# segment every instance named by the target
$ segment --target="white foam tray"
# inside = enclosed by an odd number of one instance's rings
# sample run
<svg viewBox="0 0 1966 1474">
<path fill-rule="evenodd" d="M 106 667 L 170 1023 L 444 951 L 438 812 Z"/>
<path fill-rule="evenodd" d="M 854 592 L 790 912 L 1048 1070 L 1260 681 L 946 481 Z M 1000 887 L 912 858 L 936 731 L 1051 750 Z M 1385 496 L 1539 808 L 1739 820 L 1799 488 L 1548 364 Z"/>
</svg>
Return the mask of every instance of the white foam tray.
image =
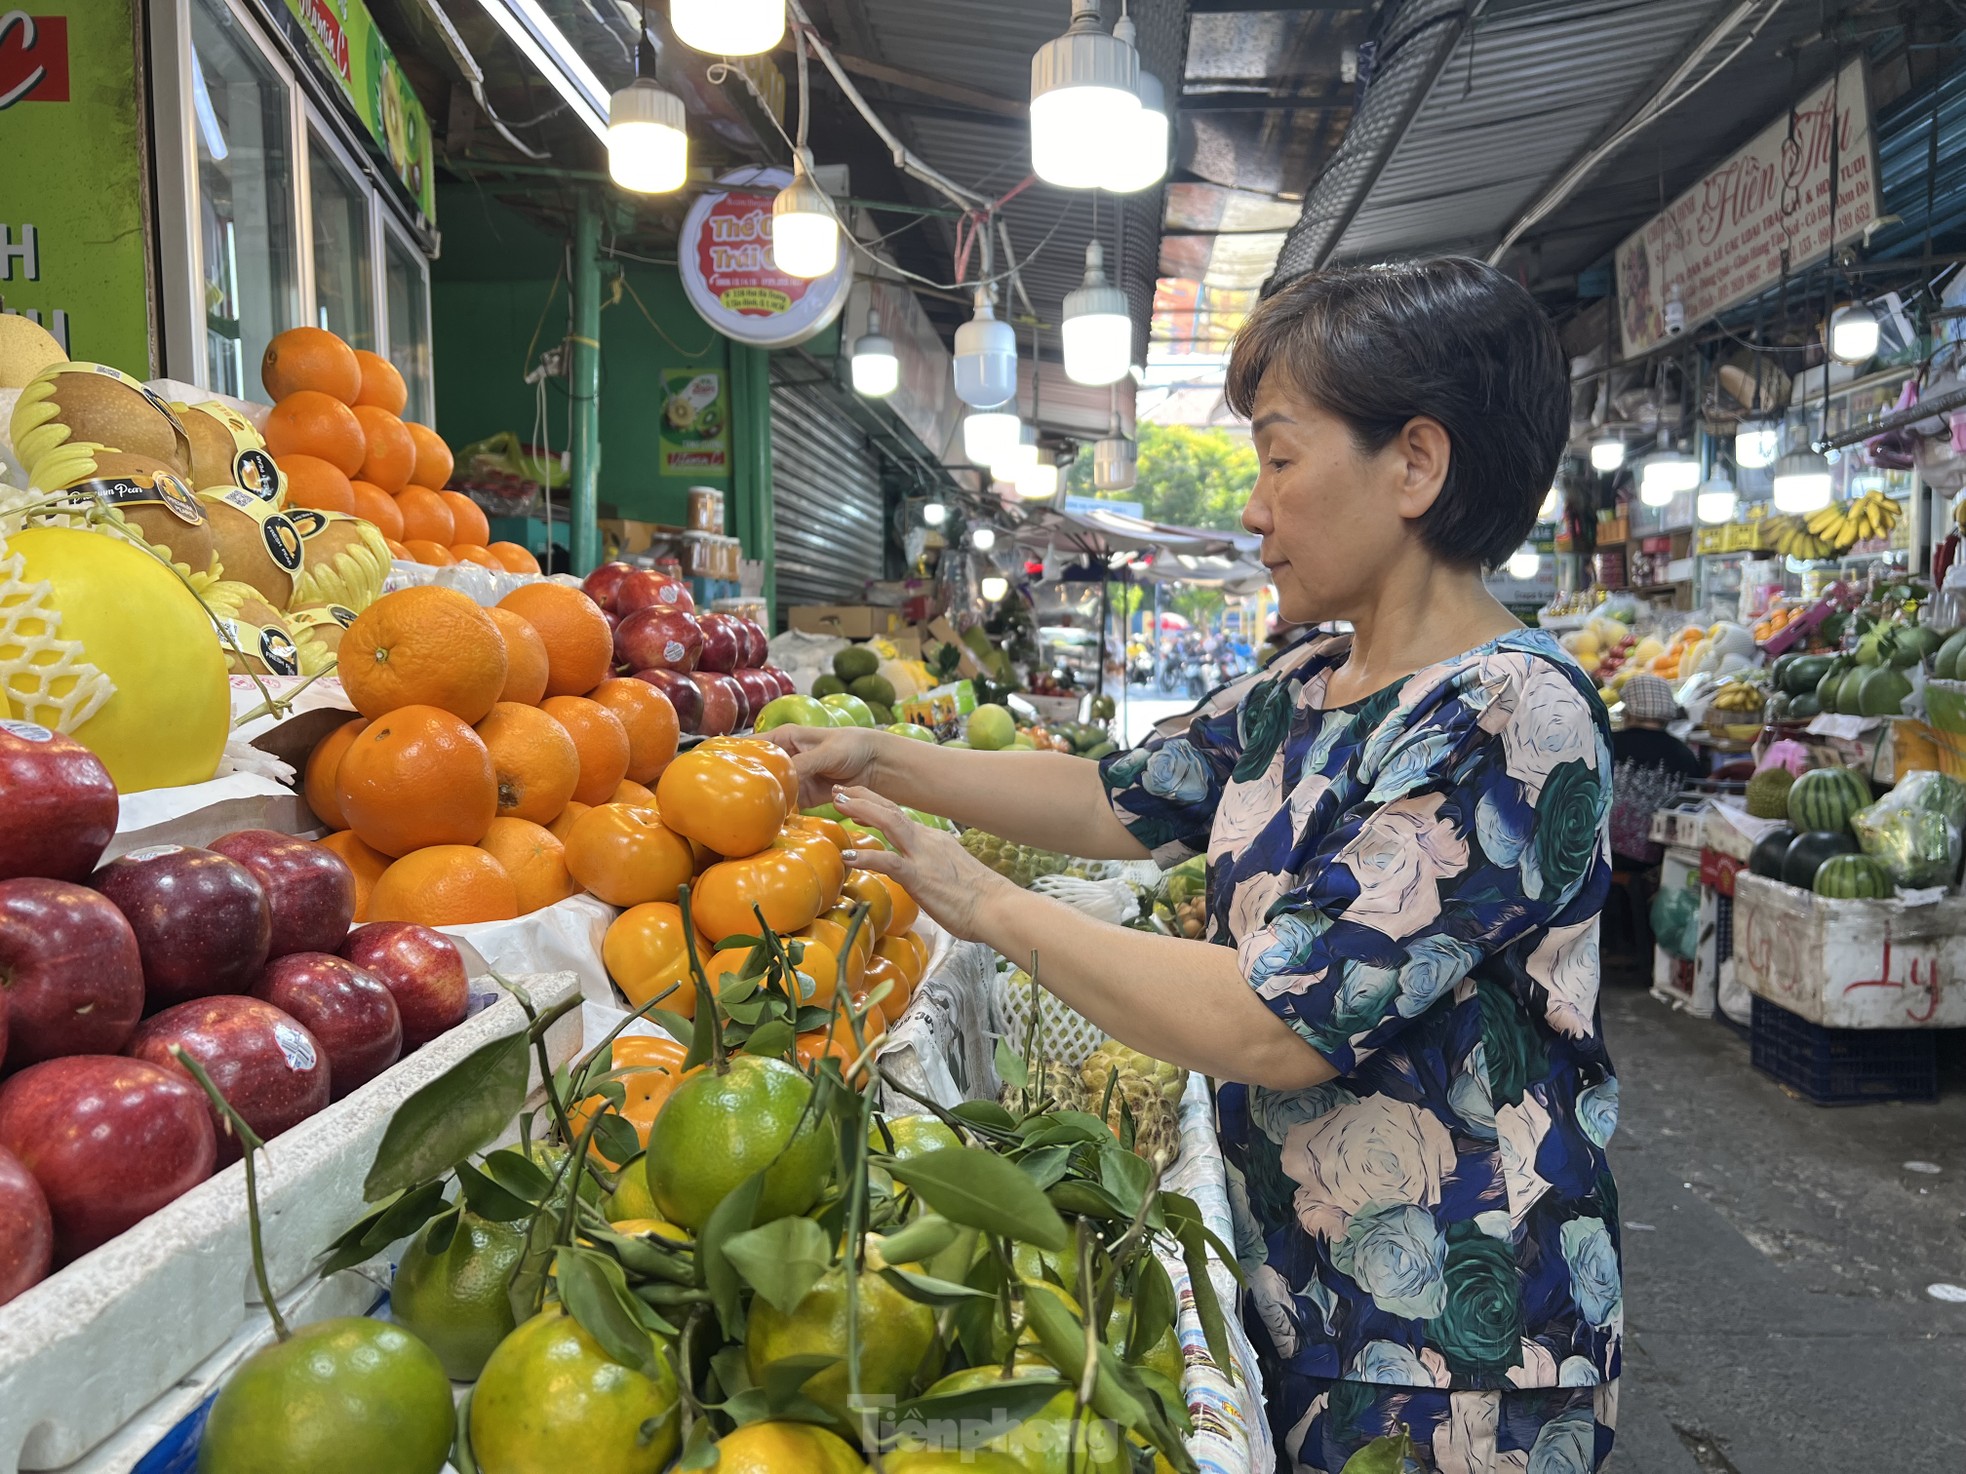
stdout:
<svg viewBox="0 0 1966 1474">
<path fill-rule="evenodd" d="M 80 1468 L 96 1474 L 130 1469 L 159 1437 L 207 1396 L 216 1382 L 270 1332 L 252 1274 L 242 1165 L 234 1164 L 117 1238 L 59 1271 L 0 1310 L 0 1474 L 67 1468 L 96 1451 Z M 490 1040 L 521 1029 L 525 1017 L 515 999 L 502 999 L 351 1094 L 271 1142 L 258 1170 L 263 1242 L 273 1291 L 301 1322 L 364 1311 L 377 1295 L 379 1274 L 355 1269 L 318 1285 L 309 1271 L 323 1249 L 367 1211 L 361 1187 L 387 1124 L 402 1101 Z M 556 971 L 519 979 L 542 1011 L 579 992 L 574 974 Z M 581 1050 L 581 1012 L 576 1008 L 550 1031 L 548 1055 L 557 1067 Z"/>
</svg>

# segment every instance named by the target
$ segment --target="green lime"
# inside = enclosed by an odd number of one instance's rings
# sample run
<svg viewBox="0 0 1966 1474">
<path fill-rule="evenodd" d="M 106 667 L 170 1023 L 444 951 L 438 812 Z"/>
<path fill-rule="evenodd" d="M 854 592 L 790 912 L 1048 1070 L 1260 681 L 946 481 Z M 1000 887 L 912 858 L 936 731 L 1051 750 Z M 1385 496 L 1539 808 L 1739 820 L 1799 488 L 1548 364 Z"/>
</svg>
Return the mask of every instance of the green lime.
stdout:
<svg viewBox="0 0 1966 1474">
<path fill-rule="evenodd" d="M 932 1115 L 920 1114 L 885 1117 L 885 1125 L 893 1142 L 892 1157 L 906 1163 L 947 1147 L 958 1147 L 962 1144 L 953 1130 Z M 868 1144 L 870 1150 L 883 1153 L 889 1151 L 879 1126 L 870 1126 Z"/>
<path fill-rule="evenodd" d="M 456 1427 L 451 1384 L 434 1352 L 403 1326 L 364 1317 L 345 1317 L 313 1323 L 256 1352 L 237 1370 L 216 1399 L 203 1431 L 197 1467 L 201 1474 L 419 1474 L 437 1474 L 447 1461 Z"/>
<path fill-rule="evenodd" d="M 645 1159 L 650 1189 L 662 1218 L 698 1232 L 719 1203 L 745 1180 L 762 1169 L 765 1180 L 756 1216 L 759 1223 L 804 1211 L 817 1200 L 835 1165 L 836 1131 L 831 1121 L 807 1110 L 814 1085 L 804 1073 L 780 1059 L 741 1055 L 731 1058 L 724 1074 L 710 1069 L 692 1073 L 677 1086 L 656 1118 Z"/>
<path fill-rule="evenodd" d="M 536 1474 L 549 1470 L 577 1471 L 581 1474 L 660 1474 L 679 1449 L 680 1394 L 667 1349 L 652 1336 L 659 1376 L 653 1379 L 610 1358 L 589 1333 L 555 1304 L 521 1325 L 499 1345 L 486 1364 L 473 1394 L 470 1416 L 472 1450 L 481 1474 Z"/>
<path fill-rule="evenodd" d="M 833 1414 L 843 1427 L 856 1425 L 848 1406 L 846 1276 L 841 1267 L 827 1272 L 788 1316 L 761 1298 L 753 1302 L 746 1337 L 747 1365 L 754 1383 L 764 1386 L 769 1365 L 783 1358 L 808 1354 L 837 1356 L 842 1361 L 817 1373 L 802 1385 L 803 1394 Z M 862 1270 L 858 1285 L 861 1354 L 860 1385 L 864 1397 L 897 1396 L 907 1388 L 935 1335 L 934 1309 L 904 1296 L 876 1272 Z"/>
<path fill-rule="evenodd" d="M 649 1188 L 644 1163 L 638 1158 L 625 1163 L 618 1175 L 615 1190 L 604 1199 L 602 1205 L 604 1215 L 611 1223 L 631 1219 L 655 1218 L 660 1216 Z"/>
<path fill-rule="evenodd" d="M 449 1377 L 461 1381 L 475 1380 L 492 1351 L 516 1326 L 507 1288 L 524 1250 L 524 1233 L 518 1225 L 494 1223 L 466 1210 L 449 1243 L 442 1251 L 432 1251 L 430 1228 L 419 1234 L 401 1259 L 392 1288 L 392 1312 L 396 1320 L 424 1340 L 437 1355 Z"/>
<path fill-rule="evenodd" d="M 1098 1418 L 1089 1408 L 1083 1411 L 1076 1432 L 1072 1426 L 1073 1390 L 1060 1381 L 1058 1394 L 1027 1419 L 979 1445 L 982 1450 L 1008 1455 L 1027 1474 L 1124 1474 L 1131 1463 L 1122 1437 L 1111 1423 Z M 1000 1378 L 1000 1367 L 970 1368 L 948 1375 L 929 1387 L 930 1396 L 984 1387 Z M 1021 1365 L 1013 1375 L 1022 1378 L 1045 1375 L 1045 1369 Z M 979 1424 L 990 1421 L 984 1415 L 972 1414 Z"/>
</svg>

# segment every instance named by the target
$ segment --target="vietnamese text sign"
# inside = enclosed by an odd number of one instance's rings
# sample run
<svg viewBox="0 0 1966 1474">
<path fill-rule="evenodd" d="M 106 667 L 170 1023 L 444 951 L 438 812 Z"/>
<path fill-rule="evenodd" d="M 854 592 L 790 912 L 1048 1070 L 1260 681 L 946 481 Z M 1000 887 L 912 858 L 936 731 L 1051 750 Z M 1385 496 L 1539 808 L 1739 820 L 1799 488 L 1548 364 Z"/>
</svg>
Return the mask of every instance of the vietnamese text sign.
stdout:
<svg viewBox="0 0 1966 1474">
<path fill-rule="evenodd" d="M 1864 62 L 1850 63 L 1708 174 L 1617 248 L 1616 266 L 1623 355 L 1644 353 L 1669 338 L 1665 312 L 1675 296 L 1684 310 L 1684 327 L 1691 328 L 1827 254 L 1833 245 L 1860 236 L 1878 220 L 1876 164 Z"/>
<path fill-rule="evenodd" d="M 771 256 L 773 201 L 793 176 L 785 169 L 766 166 L 741 168 L 719 178 L 716 188 L 700 193 L 685 218 L 679 245 L 679 268 L 686 295 L 703 319 L 726 337 L 753 347 L 789 347 L 806 341 L 829 327 L 844 307 L 855 277 L 851 250 L 843 247 L 833 271 L 812 281 L 780 272 Z"/>
<path fill-rule="evenodd" d="M 728 403 L 723 372 L 685 367 L 662 372 L 664 403 L 660 434 L 661 474 L 690 476 L 703 475 L 722 476 L 728 472 Z"/>
</svg>

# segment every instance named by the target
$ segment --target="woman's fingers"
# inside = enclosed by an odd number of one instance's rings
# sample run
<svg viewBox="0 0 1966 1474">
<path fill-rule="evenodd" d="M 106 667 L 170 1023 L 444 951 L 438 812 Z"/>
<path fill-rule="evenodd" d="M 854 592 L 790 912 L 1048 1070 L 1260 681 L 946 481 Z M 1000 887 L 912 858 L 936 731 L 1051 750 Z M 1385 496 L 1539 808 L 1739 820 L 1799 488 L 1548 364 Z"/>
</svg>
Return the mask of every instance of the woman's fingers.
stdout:
<svg viewBox="0 0 1966 1474">
<path fill-rule="evenodd" d="M 897 848 L 907 850 L 911 832 L 919 827 L 897 804 L 867 789 L 857 787 L 835 789 L 833 801 L 843 814 L 872 828 L 882 831 Z"/>
</svg>

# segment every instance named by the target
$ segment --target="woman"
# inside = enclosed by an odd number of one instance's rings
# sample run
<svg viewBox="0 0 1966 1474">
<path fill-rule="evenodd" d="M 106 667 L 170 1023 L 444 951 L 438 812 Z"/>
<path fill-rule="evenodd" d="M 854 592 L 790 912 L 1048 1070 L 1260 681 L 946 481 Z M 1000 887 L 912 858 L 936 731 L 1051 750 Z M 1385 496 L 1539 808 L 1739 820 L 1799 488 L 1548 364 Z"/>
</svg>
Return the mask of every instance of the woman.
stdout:
<svg viewBox="0 0 1966 1474">
<path fill-rule="evenodd" d="M 943 750 L 870 732 L 783 730 L 810 795 L 886 832 L 896 852 L 860 852 L 855 862 L 895 876 L 947 928 L 1020 961 L 1038 953 L 1045 987 L 1126 1044 L 1211 1075 L 1250 1274 L 1246 1320 L 1266 1359 L 1266 1396 L 1285 1468 L 1335 1472 L 1366 1441 L 1409 1426 L 1420 1467 L 1453 1474 L 1595 1470 L 1611 1446 L 1622 1326 L 1616 1197 L 1604 1154 L 1618 1095 L 1597 1022 L 1597 921 L 1610 877 L 1603 836 L 1611 769 L 1602 709 L 1589 682 L 1546 634 L 1525 630 L 1484 590 L 1479 573 L 1513 553 L 1531 528 L 1568 434 L 1568 384 L 1556 337 L 1525 290 L 1471 260 L 1438 260 L 1301 277 L 1262 303 L 1239 335 L 1228 372 L 1228 402 L 1249 418 L 1261 469 L 1242 520 L 1258 535 L 1287 621 L 1349 621 L 1352 635 L 1314 637 L 1210 697 L 1182 730 L 1093 766 L 1066 756 Z M 950 838 L 910 823 L 896 804 L 927 808 L 1026 843 L 1094 858 L 1210 859 L 1209 924 L 1205 942 L 1114 928 L 999 880 Z"/>
</svg>

